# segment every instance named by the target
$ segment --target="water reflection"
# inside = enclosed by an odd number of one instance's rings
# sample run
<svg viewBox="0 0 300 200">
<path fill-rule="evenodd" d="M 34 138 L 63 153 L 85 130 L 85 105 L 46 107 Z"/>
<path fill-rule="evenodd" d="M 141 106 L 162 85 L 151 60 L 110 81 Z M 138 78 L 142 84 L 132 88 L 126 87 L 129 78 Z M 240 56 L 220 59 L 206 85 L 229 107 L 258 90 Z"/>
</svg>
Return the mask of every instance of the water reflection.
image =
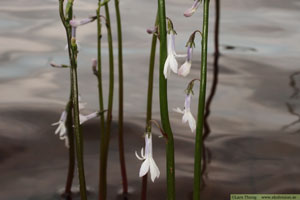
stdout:
<svg viewBox="0 0 300 200">
<path fill-rule="evenodd" d="M 286 125 L 282 127 L 282 130 L 286 130 L 293 127 L 294 126 L 299 123 L 300 123 L 300 113 L 296 111 L 297 107 L 297 105 L 295 104 L 289 103 L 291 102 L 286 102 L 286 105 L 288 112 L 292 115 L 297 117 L 297 119 Z M 293 92 L 290 97 L 290 99 L 298 100 L 299 98 L 300 89 L 298 85 L 297 86 L 297 82 L 296 77 L 300 75 L 300 72 L 295 72 L 291 74 L 289 78 L 290 78 L 290 80 L 289 84 L 293 91 Z M 296 133 L 300 131 L 300 129 L 297 129 L 297 130 L 292 133 Z"/>
<path fill-rule="evenodd" d="M 218 83 L 219 67 L 219 59 L 220 55 L 219 46 L 219 42 L 220 22 L 220 0 L 216 0 L 215 3 L 215 14 L 216 12 L 215 21 L 214 42 L 214 55 L 213 70 L 212 85 L 207 99 L 204 117 L 204 123 L 203 144 L 203 163 L 202 174 L 205 175 L 206 171 L 207 163 L 209 163 L 211 156 L 209 149 L 205 146 L 205 141 L 211 132 L 211 130 L 210 126 L 208 122 L 209 116 L 211 111 L 210 110 L 211 104 L 216 93 Z M 203 180 L 203 187 L 205 186 L 205 182 Z"/>
</svg>

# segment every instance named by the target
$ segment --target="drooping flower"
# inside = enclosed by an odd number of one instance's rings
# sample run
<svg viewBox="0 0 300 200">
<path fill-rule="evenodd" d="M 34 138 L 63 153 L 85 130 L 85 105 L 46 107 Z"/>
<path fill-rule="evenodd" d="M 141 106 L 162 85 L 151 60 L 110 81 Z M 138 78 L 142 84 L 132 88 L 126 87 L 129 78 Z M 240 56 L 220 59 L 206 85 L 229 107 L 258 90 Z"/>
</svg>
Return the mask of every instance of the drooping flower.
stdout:
<svg viewBox="0 0 300 200">
<path fill-rule="evenodd" d="M 175 51 L 175 33 L 172 31 L 171 30 L 167 37 L 168 44 L 168 48 L 167 49 L 168 55 L 164 65 L 164 75 L 167 80 L 168 75 L 169 76 L 170 76 L 171 70 L 175 73 L 177 73 L 178 69 L 178 61 L 177 63 L 176 57 L 183 57 L 186 55 L 177 55 Z"/>
<path fill-rule="evenodd" d="M 72 27 L 76 27 L 87 24 L 91 22 L 92 22 L 97 19 L 97 16 L 93 16 L 80 20 L 78 20 L 74 19 L 70 20 L 70 24 Z"/>
<path fill-rule="evenodd" d="M 80 122 L 80 124 L 82 124 L 91 119 L 95 118 L 99 116 L 99 112 L 94 112 L 92 113 L 87 115 L 79 114 Z"/>
<path fill-rule="evenodd" d="M 188 122 L 190 128 L 192 132 L 194 132 L 196 128 L 196 122 L 192 114 L 190 109 L 191 101 L 192 94 L 190 93 L 186 95 L 185 100 L 184 106 L 184 110 L 182 110 L 179 108 L 173 109 L 174 111 L 178 113 L 183 114 L 182 121 L 184 123 Z"/>
<path fill-rule="evenodd" d="M 139 177 L 143 177 L 145 175 L 150 171 L 151 179 L 153 183 L 157 177 L 158 179 L 160 175 L 160 173 L 159 169 L 157 166 L 153 158 L 152 145 L 152 134 L 150 133 L 146 133 L 145 138 L 145 154 L 143 147 L 141 150 L 141 156 L 138 155 L 136 151 L 135 153 L 136 157 L 143 162 L 140 169 L 139 173 Z"/>
<path fill-rule="evenodd" d="M 187 17 L 191 17 L 197 9 L 201 3 L 201 0 L 195 0 L 191 8 L 187 9 L 184 13 L 184 16 Z"/>
<path fill-rule="evenodd" d="M 69 147 L 69 139 L 67 133 L 66 125 L 65 122 L 66 124 L 67 112 L 65 111 L 63 111 L 60 118 L 58 122 L 53 123 L 52 126 L 54 126 L 58 125 L 57 129 L 55 130 L 55 134 L 59 134 L 59 138 L 62 140 L 65 140 L 65 145 L 68 149 Z"/>
<path fill-rule="evenodd" d="M 186 77 L 184 76 L 187 76 L 190 72 L 190 71 L 192 64 L 192 56 L 193 48 L 190 46 L 188 46 L 187 53 L 187 55 L 185 63 L 180 67 L 178 71 L 178 75 Z"/>
</svg>

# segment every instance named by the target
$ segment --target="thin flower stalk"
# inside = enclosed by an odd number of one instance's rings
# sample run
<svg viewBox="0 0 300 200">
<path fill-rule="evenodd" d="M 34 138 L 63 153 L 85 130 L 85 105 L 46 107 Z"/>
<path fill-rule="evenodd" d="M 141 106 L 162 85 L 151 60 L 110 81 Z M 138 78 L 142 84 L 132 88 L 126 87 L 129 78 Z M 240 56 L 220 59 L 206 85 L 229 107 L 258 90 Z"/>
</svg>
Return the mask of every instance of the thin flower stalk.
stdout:
<svg viewBox="0 0 300 200">
<path fill-rule="evenodd" d="M 69 24 L 69 20 L 73 18 L 72 13 L 73 0 L 69 0 L 67 4 L 66 13 L 67 18 L 65 18 L 64 7 L 64 0 L 59 0 L 59 11 L 61 20 L 65 28 L 67 37 L 68 45 L 68 49 L 71 68 L 70 72 L 71 82 L 71 87 L 72 105 L 74 116 L 73 114 L 73 119 L 75 134 L 75 138 L 77 163 L 79 180 L 80 188 L 80 192 L 81 200 L 87 200 L 86 184 L 85 179 L 84 171 L 83 152 L 83 141 L 82 134 L 80 130 L 79 111 L 78 92 L 77 69 L 77 52 L 78 54 L 76 43 L 76 38 L 72 38 L 71 29 Z"/>
<path fill-rule="evenodd" d="M 205 101 L 206 88 L 207 68 L 207 50 L 208 36 L 209 14 L 209 6 L 210 0 L 204 0 L 203 13 L 203 27 L 202 34 L 203 32 L 202 41 L 201 64 L 200 88 L 199 94 L 198 111 L 198 115 L 196 131 L 195 151 L 194 166 L 194 181 L 193 196 L 193 200 L 200 200 L 201 173 L 202 151 L 203 143 L 202 138 L 204 121 Z"/>
<path fill-rule="evenodd" d="M 150 126 L 149 123 L 152 118 L 152 109 L 153 89 L 154 70 L 155 62 L 156 47 L 157 41 L 157 34 L 153 33 L 152 38 L 151 48 L 149 65 L 148 80 L 147 102 L 146 122 L 146 132 L 151 132 L 152 127 L 150 123 Z M 148 176 L 147 174 L 143 176 L 142 181 L 142 185 L 141 200 L 146 200 L 147 198 L 147 182 Z M 155 23 L 155 27 L 157 27 L 158 23 L 158 17 L 157 15 Z"/>
<path fill-rule="evenodd" d="M 107 2 L 104 6 L 105 8 L 106 23 L 107 29 L 108 44 L 109 50 L 109 85 L 108 104 L 108 108 L 106 120 L 106 130 L 101 139 L 100 165 L 100 173 L 99 194 L 99 200 L 106 200 L 107 196 L 107 162 L 109 145 L 111 128 L 112 118 L 113 101 L 114 81 L 114 65 L 113 50 L 113 46 L 111 28 L 109 9 Z"/>
<path fill-rule="evenodd" d="M 174 144 L 173 135 L 170 124 L 168 110 L 167 87 L 167 81 L 164 75 L 164 65 L 167 58 L 167 38 L 166 21 L 165 4 L 165 0 L 158 0 L 158 10 L 159 22 L 160 44 L 160 59 L 159 64 L 160 68 L 159 73 L 159 89 L 160 107 L 161 121 L 164 132 L 168 135 L 168 140 L 166 144 L 166 156 L 167 164 L 166 162 L 167 180 L 167 200 L 174 200 L 176 195 L 175 192 L 175 168 L 174 159 L 175 161 L 174 154 Z"/>
<path fill-rule="evenodd" d="M 119 120 L 118 138 L 119 148 L 119 153 L 120 163 L 122 182 L 123 189 L 123 193 L 125 196 L 128 192 L 128 185 L 126 169 L 125 157 L 124 148 L 124 141 L 123 137 L 124 133 L 123 122 L 123 100 L 123 63 L 122 34 L 121 16 L 120 11 L 119 4 L 119 0 L 115 0 L 115 7 L 117 24 L 118 44 L 118 56 L 119 84 L 119 116 L 118 114 Z"/>
<path fill-rule="evenodd" d="M 98 84 L 99 107 L 102 111 L 104 108 L 103 92 L 102 81 L 102 64 L 101 49 L 102 27 L 100 14 L 101 6 L 101 0 L 99 0 L 98 5 L 98 7 L 96 11 L 97 15 L 97 62 L 93 61 L 93 67 L 95 64 L 95 69 L 97 64 L 97 70 L 94 70 L 94 72 L 97 76 Z M 100 116 L 100 136 L 101 138 L 100 143 L 99 168 L 99 199 L 101 199 L 100 195 L 103 195 L 103 191 L 101 191 L 101 186 L 103 186 L 103 183 L 101 184 L 102 175 L 104 167 L 101 166 L 105 164 L 103 160 L 103 154 L 105 153 L 103 148 L 106 135 L 105 124 L 105 118 L 104 114 Z"/>
</svg>

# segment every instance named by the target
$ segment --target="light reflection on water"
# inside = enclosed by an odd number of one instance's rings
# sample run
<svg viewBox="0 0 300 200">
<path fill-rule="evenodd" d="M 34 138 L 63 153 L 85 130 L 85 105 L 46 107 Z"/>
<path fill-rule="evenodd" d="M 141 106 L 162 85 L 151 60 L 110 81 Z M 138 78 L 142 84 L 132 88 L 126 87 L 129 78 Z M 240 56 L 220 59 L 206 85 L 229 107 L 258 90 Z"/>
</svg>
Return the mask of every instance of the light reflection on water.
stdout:
<svg viewBox="0 0 300 200">
<path fill-rule="evenodd" d="M 293 193 L 300 190 L 298 186 L 300 160 L 298 155 L 300 134 L 292 134 L 281 128 L 292 124 L 288 129 L 298 131 L 299 123 L 293 123 L 298 118 L 292 113 L 298 113 L 299 104 L 297 100 L 289 98 L 298 86 L 298 76 L 291 75 L 299 70 L 299 47 L 296 41 L 300 41 L 299 14 L 300 3 L 294 0 L 287 3 L 277 0 L 251 1 L 229 0 L 222 3 L 220 44 L 222 48 L 219 60 L 219 82 L 217 91 L 211 105 L 211 114 L 209 119 L 210 133 L 206 143 L 211 153 L 211 162 L 207 165 L 205 178 L 206 186 L 203 191 L 204 199 L 227 199 L 229 193 Z M 51 61 L 67 63 L 67 54 L 64 50 L 65 42 L 63 29 L 59 19 L 56 0 L 40 1 L 36 0 L 26 1 L 22 0 L 14 1 L 2 0 L 0 4 L 0 76 L 1 80 L 0 117 L 0 154 L 1 188 L 0 199 L 14 200 L 18 199 L 51 199 L 58 189 L 64 184 L 66 165 L 66 149 L 53 133 L 54 128 L 49 125 L 57 119 L 66 101 L 69 85 L 68 71 L 52 69 L 46 65 Z M 152 1 L 121 0 L 124 32 L 125 117 L 126 143 L 126 154 L 130 185 L 136 189 L 131 199 L 138 199 L 140 179 L 137 174 L 139 163 L 134 156 L 133 152 L 141 147 L 146 104 L 147 71 L 150 42 L 150 37 L 145 30 L 153 25 L 157 5 Z M 175 135 L 178 188 L 178 199 L 185 199 L 191 194 L 193 167 L 193 141 L 194 135 L 190 134 L 178 115 L 170 112 L 171 119 Z M 88 109 L 93 110 L 98 109 L 96 81 L 92 74 L 90 60 L 96 56 L 95 41 L 95 23 L 78 30 L 78 38 L 81 43 L 81 49 L 79 57 L 79 81 L 80 93 L 88 103 Z M 168 16 L 173 19 L 178 34 L 176 44 L 178 53 L 185 52 L 185 44 L 190 32 L 199 27 L 202 11 L 197 12 L 194 17 L 187 19 L 182 17 L 183 11 L 191 5 L 179 0 L 168 2 Z M 97 188 L 96 176 L 98 161 L 98 124 L 97 120 L 84 125 L 86 143 L 85 148 L 87 181 L 93 188 Z M 184 79 L 172 75 L 169 81 L 169 91 L 170 109 L 182 104 L 185 88 L 188 80 L 199 77 L 200 45 L 196 44 L 192 73 L 188 78 Z M 154 184 L 149 184 L 149 193 L 153 199 L 164 199 L 165 176 L 164 171 L 164 144 L 160 139 L 154 138 L 156 160 L 161 170 L 161 178 Z M 119 189 L 119 175 L 117 145 L 115 138 L 117 126 L 114 122 L 109 177 L 109 199 L 115 199 L 114 193 Z M 76 1 L 76 16 L 82 18 L 95 12 L 95 1 Z M 208 90 L 211 88 L 213 55 L 213 22 L 210 27 Z M 107 88 L 107 60 L 104 58 L 104 88 Z M 157 82 L 157 67 L 156 71 L 154 104 L 158 106 Z M 159 107 L 154 105 L 154 119 L 159 119 Z M 107 57 L 107 47 L 103 37 L 103 58 Z M 197 92 L 191 105 L 196 110 Z M 212 1 L 211 22 L 214 18 L 214 1 Z M 289 85 L 290 76 L 295 79 L 295 85 Z M 116 34 L 113 39 L 116 47 Z M 113 118 L 117 118 L 117 109 Z M 116 26 L 113 19 L 112 28 Z M 137 8 L 132 10 L 132 4 Z"/>
</svg>

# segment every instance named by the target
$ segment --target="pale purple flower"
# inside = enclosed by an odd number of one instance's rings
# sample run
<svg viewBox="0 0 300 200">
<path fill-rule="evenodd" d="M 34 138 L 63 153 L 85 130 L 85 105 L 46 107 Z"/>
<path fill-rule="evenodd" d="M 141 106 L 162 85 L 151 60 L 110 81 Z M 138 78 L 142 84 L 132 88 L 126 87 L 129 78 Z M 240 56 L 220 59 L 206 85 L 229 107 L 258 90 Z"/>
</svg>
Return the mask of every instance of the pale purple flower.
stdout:
<svg viewBox="0 0 300 200">
<path fill-rule="evenodd" d="M 149 171 L 150 169 L 150 173 L 152 182 L 154 182 L 156 178 L 159 178 L 160 174 L 159 168 L 157 166 L 153 158 L 152 145 L 152 134 L 150 133 L 146 133 L 145 138 L 145 154 L 143 147 L 141 150 L 141 156 L 138 155 L 136 151 L 135 153 L 136 157 L 143 162 L 140 169 L 139 173 L 139 177 L 142 177 L 146 175 Z"/>
<path fill-rule="evenodd" d="M 180 67 L 178 71 L 178 75 L 186 77 L 184 76 L 187 76 L 190 72 L 190 71 L 192 64 L 192 54 L 193 48 L 189 46 L 188 45 L 187 54 L 187 55 L 185 63 Z"/>
<path fill-rule="evenodd" d="M 184 13 L 185 18 L 186 17 L 188 17 L 192 16 L 197 9 L 201 3 L 201 1 L 199 0 L 195 0 L 191 8 L 187 9 Z"/>
<path fill-rule="evenodd" d="M 59 134 L 59 138 L 62 140 L 65 140 L 65 145 L 68 149 L 69 147 L 69 139 L 67 133 L 66 125 L 65 122 L 66 124 L 67 112 L 65 111 L 63 111 L 60 118 L 58 122 L 53 123 L 52 126 L 54 126 L 58 125 L 57 129 L 55 130 L 55 134 Z"/>
<path fill-rule="evenodd" d="M 87 24 L 94 21 L 97 17 L 95 16 L 91 16 L 93 17 L 84 18 L 86 19 L 78 20 L 74 19 L 70 20 L 70 24 L 72 27 L 76 27 Z"/>
<path fill-rule="evenodd" d="M 192 114 L 190 109 L 191 101 L 192 94 L 191 93 L 187 95 L 186 94 L 184 106 L 184 110 L 182 110 L 179 108 L 173 109 L 174 111 L 178 113 L 183 114 L 182 122 L 184 123 L 188 122 L 190 128 L 192 132 L 194 132 L 196 128 L 196 122 Z"/>
<path fill-rule="evenodd" d="M 168 50 L 168 55 L 164 65 L 164 75 L 167 80 L 168 75 L 169 76 L 170 76 L 171 70 L 175 73 L 177 73 L 178 69 L 178 64 L 176 58 L 177 57 L 183 57 L 186 55 L 177 55 L 175 51 L 175 35 L 172 30 L 171 33 L 167 35 L 168 43 L 168 47 L 167 52 Z"/>
</svg>

